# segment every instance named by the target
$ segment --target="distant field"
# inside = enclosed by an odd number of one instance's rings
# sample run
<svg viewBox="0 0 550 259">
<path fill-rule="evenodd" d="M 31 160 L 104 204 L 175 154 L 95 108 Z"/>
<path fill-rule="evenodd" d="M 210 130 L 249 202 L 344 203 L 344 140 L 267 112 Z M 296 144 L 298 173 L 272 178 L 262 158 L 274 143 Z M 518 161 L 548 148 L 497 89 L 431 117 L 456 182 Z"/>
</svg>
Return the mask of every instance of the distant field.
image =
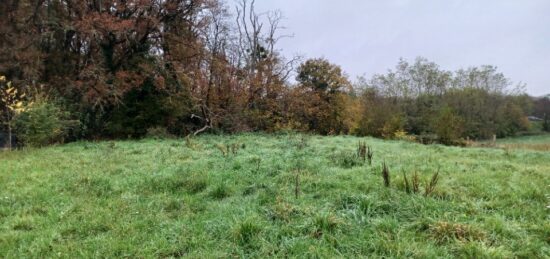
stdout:
<svg viewBox="0 0 550 259">
<path fill-rule="evenodd" d="M 499 147 L 513 149 L 525 149 L 541 151 L 550 151 L 550 134 L 544 134 L 540 135 L 528 136 L 508 138 L 497 140 L 497 144 Z"/>
<path fill-rule="evenodd" d="M 276 257 L 321 258 L 379 257 L 392 258 L 550 258 L 550 200 L 550 153 L 525 149 L 496 149 L 425 146 L 406 142 L 350 137 L 291 135 L 204 136 L 191 140 L 155 140 L 104 142 L 84 142 L 54 147 L 0 153 L 0 258 L 77 258 L 100 257 L 161 258 Z M 375 151 L 372 166 L 355 157 L 358 141 L 365 141 Z M 501 145 L 549 143 L 549 135 L 498 141 Z M 417 171 L 421 180 L 418 194 L 407 193 L 402 174 L 411 180 Z M 423 188 L 437 170 L 440 177 L 434 192 L 425 197 Z M 384 160 L 390 170 L 390 188 L 384 187 L 381 173 Z"/>
</svg>

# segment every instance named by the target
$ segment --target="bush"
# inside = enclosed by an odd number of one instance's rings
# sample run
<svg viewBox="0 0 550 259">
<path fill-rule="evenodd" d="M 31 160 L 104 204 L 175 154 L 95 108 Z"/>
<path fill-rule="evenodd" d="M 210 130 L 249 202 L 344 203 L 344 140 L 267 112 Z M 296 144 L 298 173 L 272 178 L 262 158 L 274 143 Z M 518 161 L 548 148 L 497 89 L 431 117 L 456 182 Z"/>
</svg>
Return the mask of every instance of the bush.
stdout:
<svg viewBox="0 0 550 259">
<path fill-rule="evenodd" d="M 38 97 L 35 101 L 27 105 L 15 118 L 15 127 L 18 138 L 23 144 L 27 146 L 40 147 L 55 143 L 62 143 L 67 135 L 70 129 L 76 128 L 79 124 L 77 121 L 72 121 L 68 120 L 68 113 L 64 111 L 54 103 L 43 97 Z"/>
<path fill-rule="evenodd" d="M 146 137 L 156 139 L 169 139 L 175 137 L 171 134 L 170 134 L 166 128 L 158 126 L 159 127 L 154 127 L 147 129 Z"/>
</svg>

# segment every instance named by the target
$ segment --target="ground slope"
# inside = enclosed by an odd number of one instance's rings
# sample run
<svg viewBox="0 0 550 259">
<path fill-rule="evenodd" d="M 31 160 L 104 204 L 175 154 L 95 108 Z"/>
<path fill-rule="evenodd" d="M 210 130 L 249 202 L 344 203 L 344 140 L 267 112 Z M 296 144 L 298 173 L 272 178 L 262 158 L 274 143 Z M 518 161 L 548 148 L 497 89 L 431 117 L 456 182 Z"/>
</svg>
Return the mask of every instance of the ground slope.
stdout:
<svg viewBox="0 0 550 259">
<path fill-rule="evenodd" d="M 544 258 L 550 255 L 550 222 L 549 218 L 550 152 L 431 146 L 395 141 L 385 141 L 367 138 L 289 135 L 204 136 L 191 140 L 153 140 L 91 143 L 85 142 L 41 149 L 0 153 L 0 258 L 45 257 L 184 257 L 200 258 L 223 257 L 395 257 Z M 361 139 L 375 150 L 372 165 L 354 157 L 357 144 Z M 415 171 L 422 179 L 419 194 L 407 194 L 403 182 L 403 172 L 412 180 Z M 440 178 L 434 193 L 424 197 L 424 185 L 438 170 Z M 390 188 L 383 187 L 381 172 L 384 160 L 389 167 L 391 178 Z"/>
</svg>

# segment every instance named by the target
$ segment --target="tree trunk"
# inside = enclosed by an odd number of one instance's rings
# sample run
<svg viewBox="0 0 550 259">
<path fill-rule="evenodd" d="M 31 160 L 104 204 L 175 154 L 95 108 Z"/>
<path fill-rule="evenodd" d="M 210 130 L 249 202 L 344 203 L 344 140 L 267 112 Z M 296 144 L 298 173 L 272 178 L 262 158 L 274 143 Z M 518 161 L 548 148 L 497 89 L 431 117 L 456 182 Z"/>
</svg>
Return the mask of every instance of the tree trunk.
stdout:
<svg viewBox="0 0 550 259">
<path fill-rule="evenodd" d="M 11 122 L 8 122 L 8 150 L 11 151 L 12 149 L 12 131 Z"/>
</svg>

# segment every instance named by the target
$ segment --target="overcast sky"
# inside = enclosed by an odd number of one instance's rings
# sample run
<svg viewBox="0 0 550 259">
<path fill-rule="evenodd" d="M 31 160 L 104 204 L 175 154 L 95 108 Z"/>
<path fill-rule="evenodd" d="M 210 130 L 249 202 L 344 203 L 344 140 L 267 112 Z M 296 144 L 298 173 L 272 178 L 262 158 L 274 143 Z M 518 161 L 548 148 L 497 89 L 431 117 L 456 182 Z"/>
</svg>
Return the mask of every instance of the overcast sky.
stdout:
<svg viewBox="0 0 550 259">
<path fill-rule="evenodd" d="M 324 57 L 341 66 L 352 79 L 363 74 L 369 77 L 376 73 L 383 73 L 396 65 L 400 56 L 412 62 L 416 56 L 423 56 L 440 65 L 443 69 L 452 70 L 464 67 L 488 64 L 497 66 L 499 70 L 516 83 L 521 82 L 526 83 L 528 94 L 539 95 L 550 93 L 550 0 L 337 0 L 257 0 L 256 5 L 258 11 L 281 10 L 285 17 L 284 24 L 287 28 L 286 33 L 294 34 L 293 38 L 282 40 L 279 46 L 287 56 L 294 54 L 302 54 L 307 58 Z"/>
</svg>

